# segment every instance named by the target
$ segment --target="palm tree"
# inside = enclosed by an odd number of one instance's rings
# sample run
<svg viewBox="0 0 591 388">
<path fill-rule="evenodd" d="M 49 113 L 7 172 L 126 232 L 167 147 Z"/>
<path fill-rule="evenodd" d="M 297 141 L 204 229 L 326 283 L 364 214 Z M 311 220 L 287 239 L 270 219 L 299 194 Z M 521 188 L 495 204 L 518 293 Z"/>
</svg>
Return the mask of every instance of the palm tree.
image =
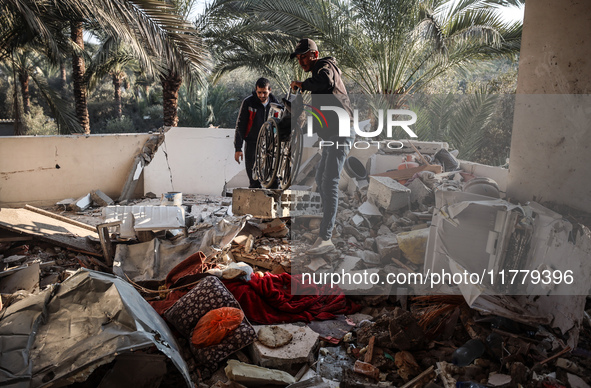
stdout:
<svg viewBox="0 0 591 388">
<path fill-rule="evenodd" d="M 478 60 L 515 55 L 519 49 L 522 23 L 509 24 L 502 22 L 496 4 L 504 0 L 349 0 L 216 0 L 207 8 L 201 24 L 219 60 L 214 72 L 221 74 L 243 66 L 270 71 L 273 65 L 287 61 L 297 39 L 304 37 L 316 38 L 323 52 L 336 57 L 348 78 L 355 81 L 365 94 L 394 94 L 403 96 L 419 91 L 436 78 L 453 69 L 461 69 Z"/>
<path fill-rule="evenodd" d="M 170 127 L 177 126 L 179 121 L 178 114 L 178 105 L 179 91 L 183 82 L 183 76 L 176 70 L 170 66 L 168 66 L 166 71 L 160 75 L 160 79 L 163 90 L 163 124 Z M 175 9 L 177 13 L 183 20 L 187 20 L 190 13 L 196 3 L 196 0 L 172 0 L 171 4 Z M 199 84 L 203 84 L 201 81 Z"/>
<path fill-rule="evenodd" d="M 174 73 L 191 81 L 199 81 L 206 65 L 205 48 L 195 28 L 189 23 L 179 18 L 173 6 L 159 0 L 90 0 L 82 2 L 75 0 L 5 0 L 0 5 L 0 58 L 8 57 L 18 48 L 35 41 L 46 47 L 48 57 L 57 62 L 62 52 L 69 50 L 73 51 L 74 71 L 72 76 L 74 84 L 76 107 L 78 118 L 85 131 L 89 131 L 85 96 L 83 51 L 82 28 L 101 29 L 107 34 L 126 44 L 127 49 L 135 57 L 146 72 L 153 75 Z M 71 44 L 65 39 L 62 26 L 64 19 L 70 21 Z"/>
<path fill-rule="evenodd" d="M 90 89 L 94 88 L 98 82 L 106 76 L 110 76 L 113 84 L 114 94 L 114 110 L 117 117 L 121 119 L 123 110 L 122 107 L 121 88 L 124 82 L 129 82 L 126 70 L 135 71 L 139 71 L 137 63 L 132 55 L 126 51 L 125 47 L 111 37 L 101 36 L 101 45 L 93 56 L 86 74 L 87 83 Z"/>
</svg>

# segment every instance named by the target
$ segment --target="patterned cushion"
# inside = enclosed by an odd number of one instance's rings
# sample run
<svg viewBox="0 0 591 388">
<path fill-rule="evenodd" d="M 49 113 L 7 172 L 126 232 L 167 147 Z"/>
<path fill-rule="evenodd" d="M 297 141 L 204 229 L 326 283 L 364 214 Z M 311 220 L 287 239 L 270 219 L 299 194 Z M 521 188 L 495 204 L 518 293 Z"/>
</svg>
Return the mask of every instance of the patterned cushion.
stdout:
<svg viewBox="0 0 591 388">
<path fill-rule="evenodd" d="M 228 335 L 218 344 L 198 349 L 191 345 L 191 349 L 196 361 L 200 364 L 213 370 L 217 369 L 217 364 L 225 359 L 233 353 L 253 343 L 256 337 L 256 333 L 253 327 L 244 319 L 240 326 Z"/>
<path fill-rule="evenodd" d="M 166 318 L 185 338 L 191 338 L 192 331 L 200 319 L 209 311 L 223 307 L 229 307 L 240 308 L 239 304 L 231 293 L 225 287 L 221 281 L 215 276 L 209 276 L 200 281 L 194 288 L 181 298 L 171 307 L 165 313 Z M 223 344 L 225 340 L 222 343 L 216 346 Z"/>
</svg>

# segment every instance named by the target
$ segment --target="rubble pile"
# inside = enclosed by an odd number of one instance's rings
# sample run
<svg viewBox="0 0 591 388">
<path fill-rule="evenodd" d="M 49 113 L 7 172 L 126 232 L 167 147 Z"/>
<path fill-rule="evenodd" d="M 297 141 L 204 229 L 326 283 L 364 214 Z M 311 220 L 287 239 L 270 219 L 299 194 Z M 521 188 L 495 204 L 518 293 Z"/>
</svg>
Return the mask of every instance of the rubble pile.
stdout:
<svg viewBox="0 0 591 388">
<path fill-rule="evenodd" d="M 462 255 L 508 270 L 514 260 L 543 245 L 541 256 L 569 250 L 563 261 L 589 253 L 589 230 L 580 224 L 575 228 L 558 214 L 537 204 L 518 206 L 502 201 L 498 183 L 463 170 L 447 148 L 423 144 L 421 150 L 404 150 L 403 155 L 377 154 L 372 165 L 404 163 L 406 168 L 362 172 L 363 163 L 354 163 L 356 177 L 344 176 L 333 239 L 336 251 L 315 258 L 306 251 L 317 238 L 320 223 L 315 196 L 302 190 L 284 194 L 244 189 L 240 194 L 240 212 L 247 212 L 250 198 L 263 198 L 256 211 L 266 214 L 288 214 L 287 203 L 305 202 L 294 217 L 256 217 L 233 214 L 232 199 L 174 193 L 115 203 L 98 190 L 76 200 L 64 200 L 51 209 L 0 209 L 0 385 L 25 381 L 28 386 L 114 386 L 126 381 L 132 386 L 247 387 L 277 386 L 290 387 L 590 387 L 591 375 L 591 307 L 585 296 L 565 296 L 548 287 L 546 295 L 497 296 L 468 290 L 427 294 L 409 284 L 310 285 L 303 282 L 303 273 L 370 273 L 382 280 L 390 273 L 419 274 L 447 265 L 468 266 Z M 467 226 L 474 242 L 485 242 L 486 248 L 471 248 L 452 234 Z M 221 317 L 230 310 L 234 316 L 231 329 Z M 487 239 L 479 235 L 481 214 Z M 208 339 L 192 337 L 197 327 Z M 585 277 L 588 270 L 583 264 L 580 272 Z M 308 204 L 312 212 L 301 215 Z M 306 291 L 300 294 L 294 284 Z"/>
</svg>

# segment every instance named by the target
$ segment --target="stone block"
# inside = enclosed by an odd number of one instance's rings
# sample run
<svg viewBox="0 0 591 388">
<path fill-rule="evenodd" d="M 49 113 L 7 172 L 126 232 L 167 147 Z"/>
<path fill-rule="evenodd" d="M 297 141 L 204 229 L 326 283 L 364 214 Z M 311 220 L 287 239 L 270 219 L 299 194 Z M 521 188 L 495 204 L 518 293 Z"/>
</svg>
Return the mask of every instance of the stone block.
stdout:
<svg viewBox="0 0 591 388">
<path fill-rule="evenodd" d="M 381 235 L 376 238 L 376 243 L 378 254 L 382 257 L 390 257 L 396 253 L 399 250 L 397 237 L 393 234 L 389 234 L 387 235 Z"/>
<path fill-rule="evenodd" d="M 277 385 L 284 386 L 295 383 L 295 378 L 286 372 L 279 370 L 270 369 L 248 364 L 235 360 L 229 360 L 225 369 L 226 374 L 229 379 L 248 386 L 250 387 L 254 386 Z"/>
<path fill-rule="evenodd" d="M 249 348 L 253 362 L 263 367 L 272 368 L 277 368 L 295 373 L 297 372 L 301 364 L 310 363 L 314 363 L 314 351 L 319 339 L 319 335 L 308 327 L 297 326 L 292 324 L 285 324 L 281 325 L 275 325 L 291 333 L 293 338 L 289 343 L 281 347 L 275 348 L 271 348 L 264 345 L 257 339 Z M 259 331 L 263 326 L 254 326 L 255 331 Z"/>
<path fill-rule="evenodd" d="M 368 190 L 368 200 L 377 206 L 389 211 L 395 211 L 409 206 L 410 196 L 411 190 L 392 179 L 387 177 L 374 176 L 370 176 L 370 182 Z"/>
<path fill-rule="evenodd" d="M 407 187 L 411 190 L 410 197 L 410 203 L 425 203 L 431 200 L 430 202 L 434 202 L 434 197 L 433 193 L 421 180 L 417 178 L 412 181 Z"/>
<path fill-rule="evenodd" d="M 92 203 L 92 201 L 90 193 L 89 193 L 75 200 L 75 202 L 70 205 L 70 206 L 73 211 L 78 211 L 76 212 L 87 210 L 85 209 L 89 208 Z"/>
<path fill-rule="evenodd" d="M 100 190 L 95 190 L 90 193 L 90 194 L 92 201 L 97 205 L 102 207 L 109 206 L 114 204 L 114 200 L 112 199 Z"/>
</svg>

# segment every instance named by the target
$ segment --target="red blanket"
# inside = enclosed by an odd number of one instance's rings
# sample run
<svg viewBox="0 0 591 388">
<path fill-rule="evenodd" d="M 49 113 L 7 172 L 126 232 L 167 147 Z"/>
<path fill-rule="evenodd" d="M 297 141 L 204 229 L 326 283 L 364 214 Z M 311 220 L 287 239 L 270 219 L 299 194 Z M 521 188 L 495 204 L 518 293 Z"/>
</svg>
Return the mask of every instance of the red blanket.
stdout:
<svg viewBox="0 0 591 388">
<path fill-rule="evenodd" d="M 359 311 L 360 306 L 348 300 L 340 289 L 327 286 L 303 285 L 300 276 L 295 276 L 285 273 L 278 275 L 267 274 L 261 278 L 254 273 L 249 282 L 238 280 L 224 280 L 223 282 L 240 304 L 247 318 L 253 323 L 270 324 L 332 319 L 338 314 L 350 314 Z M 169 294 L 165 300 L 149 302 L 157 311 L 161 315 L 179 299 L 189 291 L 193 282 L 204 276 L 203 272 L 211 267 L 211 264 L 204 264 L 205 255 L 199 252 L 186 259 L 170 271 L 166 279 L 166 287 L 175 290 Z M 292 284 L 298 291 L 298 295 L 292 295 Z"/>
<path fill-rule="evenodd" d="M 261 278 L 253 274 L 250 282 L 238 280 L 223 280 L 225 285 L 239 302 L 247 317 L 250 321 L 263 324 L 271 324 L 331 319 L 340 314 L 349 314 L 357 312 L 361 307 L 348 300 L 341 290 L 302 284 L 300 276 L 295 276 L 285 273 L 278 275 L 267 274 Z M 292 286 L 297 287 L 299 295 L 292 295 Z"/>
</svg>

